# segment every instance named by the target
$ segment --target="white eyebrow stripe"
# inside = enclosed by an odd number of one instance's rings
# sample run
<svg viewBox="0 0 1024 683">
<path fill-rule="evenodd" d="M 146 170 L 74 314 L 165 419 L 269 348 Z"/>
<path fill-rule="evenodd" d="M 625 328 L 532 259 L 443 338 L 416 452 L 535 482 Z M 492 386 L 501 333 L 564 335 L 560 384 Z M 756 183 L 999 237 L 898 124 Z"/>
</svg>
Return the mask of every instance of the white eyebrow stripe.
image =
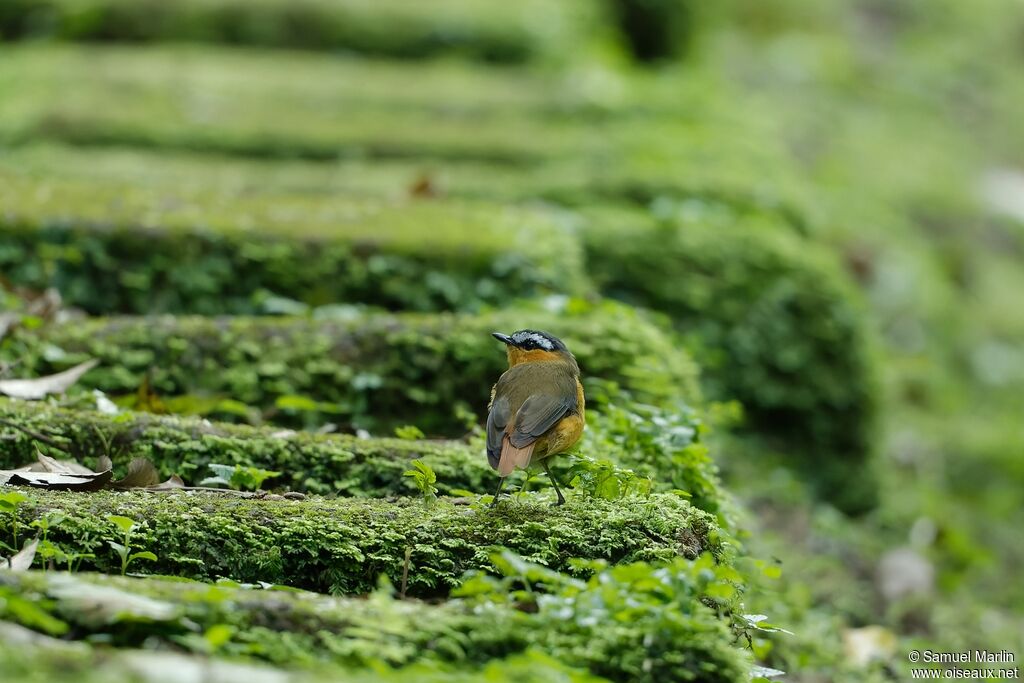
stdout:
<svg viewBox="0 0 1024 683">
<path fill-rule="evenodd" d="M 530 340 L 537 344 L 541 348 L 549 351 L 554 349 L 552 342 L 542 335 L 533 332 L 529 333 L 518 333 L 512 336 L 516 343 L 522 343 L 528 340 Z"/>
</svg>

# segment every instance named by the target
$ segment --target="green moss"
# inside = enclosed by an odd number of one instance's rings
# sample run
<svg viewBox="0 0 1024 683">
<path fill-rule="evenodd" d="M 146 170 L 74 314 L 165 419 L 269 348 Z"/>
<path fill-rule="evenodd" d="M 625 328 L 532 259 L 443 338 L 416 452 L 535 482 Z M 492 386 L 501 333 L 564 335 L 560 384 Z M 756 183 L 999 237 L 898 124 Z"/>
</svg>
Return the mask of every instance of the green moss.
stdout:
<svg viewBox="0 0 1024 683">
<path fill-rule="evenodd" d="M 535 71 L 447 63 L 406 64 L 249 51 L 168 47 L 20 47 L 4 47 L 0 72 L 0 124 L 0 141 L 50 140 L 91 147 L 120 146 L 273 159 L 306 159 L 333 163 L 340 159 L 415 160 L 435 166 L 468 162 L 487 163 L 521 171 L 516 185 L 553 162 L 571 164 L 567 178 L 552 168 L 543 176 L 558 185 L 575 182 L 573 176 L 614 178 L 641 169 L 647 181 L 670 187 L 680 178 L 692 186 L 721 177 L 743 179 L 735 189 L 751 197 L 770 199 L 779 189 L 791 200 L 795 168 L 773 120 L 736 110 L 735 103 L 708 74 L 667 75 L 597 71 L 598 78 L 581 78 L 577 72 Z"/>
<path fill-rule="evenodd" d="M 461 583 L 463 574 L 469 569 L 493 569 L 489 555 L 498 545 L 558 571 L 585 572 L 569 562 L 574 558 L 605 559 L 612 562 L 667 561 L 678 555 L 693 557 L 707 549 L 718 550 L 715 519 L 672 494 L 659 494 L 610 502 L 573 495 L 564 507 L 552 508 L 550 496 L 524 496 L 521 501 L 505 500 L 497 507 L 454 505 L 442 499 L 428 509 L 418 500 L 320 499 L 272 500 L 203 492 L 102 492 L 81 494 L 23 489 L 29 499 L 18 510 L 22 526 L 56 508 L 66 517 L 48 536 L 66 552 L 92 552 L 96 558 L 85 560 L 81 568 L 120 573 L 121 562 L 106 542 L 122 538 L 106 516 L 119 515 L 134 519 L 139 525 L 132 538 L 133 548 L 157 553 L 159 561 L 133 564 L 133 570 L 198 579 L 226 577 L 245 582 L 265 581 L 332 593 L 361 594 L 372 590 L 382 575 L 401 586 L 408 551 L 407 589 L 410 595 L 442 596 Z M 13 532 L 11 516 L 0 519 L 0 536 L 9 537 Z"/>
<path fill-rule="evenodd" d="M 490 489 L 496 480 L 480 447 L 451 442 L 359 438 L 347 435 L 325 435 L 211 422 L 204 419 L 129 413 L 111 416 L 89 410 L 57 408 L 43 403 L 30 403 L 0 399 L 0 418 L 21 428 L 2 425 L 4 447 L 0 453 L 0 469 L 19 467 L 35 460 L 38 446 L 57 459 L 69 458 L 92 467 L 100 456 L 110 457 L 120 477 L 131 460 L 142 457 L 154 464 L 164 479 L 176 473 L 191 485 L 210 475 L 209 463 L 231 464 L 283 472 L 268 482 L 268 487 L 339 496 L 383 497 L 415 494 L 415 486 L 402 475 L 413 459 L 421 459 L 437 473 L 440 492 L 445 495 L 458 490 L 482 492 Z M 61 444 L 61 449 L 52 448 L 32 437 L 24 430 L 46 435 Z"/>
<path fill-rule="evenodd" d="M 607 209 L 592 211 L 585 237 L 589 268 L 603 290 L 610 295 L 669 314 L 691 341 L 714 396 L 739 399 L 745 406 L 753 432 L 775 439 L 774 446 L 790 453 L 819 482 L 822 495 L 846 511 L 862 511 L 875 504 L 877 483 L 871 466 L 878 401 L 877 370 L 858 299 L 837 264 L 818 248 L 770 222 L 697 213 L 687 217 L 668 216 L 661 222 L 648 214 Z"/>
<path fill-rule="evenodd" d="M 167 671 L 202 672 L 213 680 L 250 680 L 286 683 L 397 683 L 410 680 L 425 683 L 490 683 L 511 678 L 524 683 L 549 683 L 554 680 L 566 683 L 601 683 L 608 680 L 561 664 L 538 651 L 507 657 L 469 669 L 434 662 L 416 663 L 394 669 L 378 665 L 365 669 L 320 664 L 298 670 L 291 661 L 279 667 L 236 657 L 210 657 L 204 653 L 188 653 L 172 650 L 156 651 L 151 649 L 113 648 L 78 641 L 70 642 L 42 637 L 29 632 L 30 642 L 0 642 L 0 658 L 4 663 L 6 676 L 19 683 L 108 683 L 113 680 L 123 683 L 152 683 Z M 166 646 L 179 647 L 179 643 L 163 642 Z M 281 634 L 282 641 L 293 634 Z M 25 633 L 19 630 L 12 640 Z"/>
<path fill-rule="evenodd" d="M 145 379 L 167 408 L 236 418 L 240 401 L 243 419 L 249 417 L 246 405 L 263 411 L 263 418 L 286 424 L 316 424 L 328 420 L 387 433 L 397 426 L 413 423 L 428 434 L 461 435 L 466 430 L 465 408 L 483 415 L 494 383 L 507 366 L 503 346 L 491 337 L 491 331 L 543 328 L 563 338 L 578 359 L 585 377 L 616 381 L 646 401 L 699 400 L 695 366 L 665 329 L 627 307 L 610 304 L 594 306 L 570 301 L 570 309 L 555 313 L 529 307 L 479 315 L 366 314 L 343 320 L 252 318 L 141 318 L 97 319 L 16 332 L 0 348 L 1 359 L 18 359 L 21 375 L 45 374 L 92 356 L 102 364 L 82 378 L 77 389 L 99 388 L 113 396 L 134 396 Z"/>
<path fill-rule="evenodd" d="M 397 202 L 309 196 L 304 194 L 222 195 L 198 187 L 169 194 L 133 184 L 76 182 L 50 183 L 0 173 L 0 200 L 11 209 L 0 222 L 0 266 L 12 281 L 31 287 L 57 286 L 68 302 L 92 312 L 241 312 L 257 310 L 259 292 L 317 304 L 349 301 L 392 308 L 420 310 L 465 309 L 506 300 L 510 291 L 517 295 L 579 292 L 585 287 L 579 246 L 565 223 L 551 211 L 512 208 L 488 203 L 453 201 Z"/>
<path fill-rule="evenodd" d="M 264 488 L 331 495 L 379 498 L 420 494 L 411 480 L 402 475 L 416 458 L 434 470 L 441 495 L 489 492 L 497 481 L 495 472 L 486 464 L 480 439 L 464 442 L 365 438 L 342 435 L 327 435 L 213 422 L 204 419 L 123 412 L 115 417 L 79 407 L 92 402 L 89 396 L 70 401 L 74 408 L 0 399 L 0 429 L 5 447 L 0 453 L 0 469 L 20 467 L 36 460 L 39 451 L 61 460 L 68 459 L 93 467 L 102 455 L 112 459 L 116 478 L 124 475 L 131 460 L 142 457 L 154 464 L 163 478 L 176 474 L 192 485 L 211 474 L 208 465 L 216 463 L 278 471 L 282 474 L 269 480 Z M 629 469 L 652 480 L 656 490 L 685 491 L 694 506 L 715 514 L 729 526 L 730 504 L 718 481 L 717 469 L 701 439 L 702 424 L 696 413 L 676 406 L 664 409 L 631 404 L 620 397 L 588 412 L 588 426 L 578 452 L 589 459 Z M 581 464 L 570 458 L 558 458 L 552 466 L 561 480 L 568 485 Z M 612 498 L 624 493 L 610 480 L 600 494 Z M 581 491 L 591 491 L 590 481 L 577 483 Z M 543 478 L 531 480 L 533 488 L 547 483 Z M 610 474 L 601 468 L 594 476 Z"/>
<path fill-rule="evenodd" d="M 4 47 L 0 70 L 0 142 L 34 137 L 90 145 L 118 143 L 162 149 L 179 149 L 273 158 L 304 158 L 329 161 L 347 157 L 469 159 L 528 165 L 587 139 L 584 132 L 566 117 L 539 118 L 566 104 L 562 97 L 548 95 L 555 82 L 516 70 L 442 64 L 421 66 L 209 48 L 165 47 Z M 567 104 L 580 108 L 578 99 Z"/>
<path fill-rule="evenodd" d="M 351 51 L 415 59 L 444 54 L 500 62 L 513 62 L 552 57 L 554 52 L 581 48 L 598 18 L 596 2 L 569 0 L 555 4 L 534 0 L 518 3 L 515 7 L 464 0 L 433 0 L 429 5 L 395 0 L 378 0 L 372 3 L 355 0 L 177 0 L 172 3 L 144 0 L 7 0 L 0 9 L 0 35 L 7 39 L 48 37 L 73 40 L 150 41 L 189 41 L 337 51 Z"/>
<path fill-rule="evenodd" d="M 34 573 L 0 575 L 0 597 L 15 596 L 23 608 L 18 618 L 29 612 L 51 616 L 70 629 L 68 638 L 112 643 L 122 648 L 145 647 L 217 654 L 217 661 L 232 658 L 240 664 L 260 660 L 302 671 L 341 674 L 337 667 L 372 672 L 387 680 L 499 680 L 584 680 L 573 668 L 618 681 L 698 680 L 713 683 L 747 680 L 748 662 L 717 615 L 700 601 L 709 583 L 696 564 L 677 560 L 659 571 L 644 564 L 606 570 L 586 584 L 551 575 L 545 596 L 525 594 L 519 607 L 502 601 L 457 600 L 435 605 L 393 599 L 379 593 L 366 600 L 340 599 L 300 592 L 248 589 L 230 585 L 211 586 L 180 581 L 141 580 L 89 575 L 68 576 Z M 66 645 L 62 649 L 71 662 L 90 659 L 88 649 Z M 632 602 L 627 605 L 625 589 L 632 590 Z M 642 583 L 657 571 L 659 580 Z M 629 610 L 630 619 L 623 619 L 619 610 Z M 114 662 L 134 654 L 113 655 Z M 116 619 L 105 616 L 116 609 Z"/>
</svg>

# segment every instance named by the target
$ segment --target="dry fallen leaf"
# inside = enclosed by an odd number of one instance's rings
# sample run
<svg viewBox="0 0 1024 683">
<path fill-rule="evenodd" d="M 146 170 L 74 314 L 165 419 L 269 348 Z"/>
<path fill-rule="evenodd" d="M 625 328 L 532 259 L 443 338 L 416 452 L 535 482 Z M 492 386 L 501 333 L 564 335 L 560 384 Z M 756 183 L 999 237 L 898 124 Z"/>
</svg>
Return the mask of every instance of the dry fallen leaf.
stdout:
<svg viewBox="0 0 1024 683">
<path fill-rule="evenodd" d="M 11 557 L 3 561 L 2 568 L 14 571 L 27 571 L 33 563 L 39 541 L 38 538 L 27 544 L 20 551 Z"/>
<path fill-rule="evenodd" d="M 4 394 L 13 398 L 28 400 L 38 400 L 50 394 L 59 394 L 64 392 L 73 385 L 87 372 L 98 364 L 98 360 L 93 359 L 82 363 L 63 372 L 48 376 L 32 379 L 0 380 L 0 393 Z"/>
<path fill-rule="evenodd" d="M 37 453 L 38 460 L 27 470 L 33 472 L 47 472 L 61 474 L 80 474 L 91 475 L 96 473 L 94 471 L 71 460 L 58 460 L 41 453 Z"/>
<path fill-rule="evenodd" d="M 127 474 L 124 478 L 111 482 L 110 487 L 119 489 L 156 487 L 160 482 L 158 472 L 154 465 L 148 460 L 144 458 L 134 458 L 129 465 Z"/>
<path fill-rule="evenodd" d="M 0 470 L 0 484 L 15 486 L 27 486 L 52 490 L 93 491 L 100 490 L 110 481 L 112 474 L 110 470 L 90 474 L 43 472 L 29 472 L 22 470 Z"/>
<path fill-rule="evenodd" d="M 177 474 L 173 475 L 166 481 L 154 486 L 147 487 L 147 491 L 169 491 L 177 489 L 182 489 L 186 488 L 183 481 Z"/>
</svg>

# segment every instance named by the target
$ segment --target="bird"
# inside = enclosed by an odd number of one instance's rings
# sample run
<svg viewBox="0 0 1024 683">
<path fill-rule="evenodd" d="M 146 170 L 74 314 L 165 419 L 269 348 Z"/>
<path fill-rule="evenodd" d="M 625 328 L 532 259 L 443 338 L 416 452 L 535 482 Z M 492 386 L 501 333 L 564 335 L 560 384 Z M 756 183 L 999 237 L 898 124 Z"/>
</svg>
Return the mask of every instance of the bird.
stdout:
<svg viewBox="0 0 1024 683">
<path fill-rule="evenodd" d="M 486 424 L 486 451 L 489 464 L 501 476 L 491 506 L 496 504 L 508 476 L 517 468 L 524 469 L 539 462 L 552 483 L 557 494 L 556 506 L 564 504 L 565 500 L 557 481 L 549 469 L 548 460 L 553 456 L 567 451 L 579 441 L 585 428 L 585 396 L 576 359 L 561 340 L 547 332 L 525 329 L 509 335 L 494 331 L 491 335 L 505 344 L 509 367 L 492 388 Z"/>
</svg>

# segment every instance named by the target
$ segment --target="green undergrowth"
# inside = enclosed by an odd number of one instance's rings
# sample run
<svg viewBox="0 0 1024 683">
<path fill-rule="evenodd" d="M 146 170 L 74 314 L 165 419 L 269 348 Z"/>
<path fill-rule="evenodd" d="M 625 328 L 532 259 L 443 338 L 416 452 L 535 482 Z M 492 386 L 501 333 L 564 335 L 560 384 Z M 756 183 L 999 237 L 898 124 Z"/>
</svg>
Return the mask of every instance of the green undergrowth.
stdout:
<svg viewBox="0 0 1024 683">
<path fill-rule="evenodd" d="M 536 162 L 579 146 L 588 136 L 567 117 L 546 118 L 545 95 L 533 101 L 542 108 L 531 115 L 530 100 L 545 92 L 543 80 L 534 82 L 520 72 L 444 65 L 428 70 L 395 64 L 368 65 L 362 60 L 342 60 L 305 56 L 188 48 L 6 47 L 0 73 L 0 92 L 17 92 L 19 96 L 0 103 L 0 140 L 51 139 L 82 145 L 128 144 L 157 149 L 205 151 L 266 158 L 304 158 L 325 161 L 347 157 L 464 159 L 522 165 Z M 188 103 L 194 97 L 206 102 L 200 121 Z M 381 88 L 368 88 L 367 74 L 372 71 Z M 108 108 L 96 107 L 106 98 Z"/>
<path fill-rule="evenodd" d="M 469 670 L 436 663 L 411 664 L 394 670 L 376 664 L 364 669 L 318 664 L 299 669 L 282 667 L 230 657 L 211 657 L 205 654 L 125 648 L 109 648 L 78 641 L 70 642 L 14 628 L 5 627 L 12 642 L 0 643 L 0 657 L 4 661 L 6 674 L 20 683 L 105 683 L 114 680 L 124 683 L 152 683 L 163 680 L 166 672 L 171 671 L 175 681 L 199 683 L 206 680 L 225 681 L 243 680 L 270 683 L 368 683 L 415 680 L 427 683 L 496 683 L 512 677 L 524 683 L 602 683 L 608 680 L 561 664 L 538 652 L 510 656 Z M 224 631 L 214 630 L 215 636 Z"/>
<path fill-rule="evenodd" d="M 233 313 L 258 311 L 260 298 L 284 297 L 314 305 L 345 302 L 415 310 L 470 309 L 514 297 L 586 291 L 581 249 L 565 217 L 553 210 L 509 206 L 472 200 L 395 201 L 352 197 L 236 192 L 221 193 L 208 187 L 179 188 L 170 194 L 133 183 L 97 183 L 86 180 L 52 183 L 42 178 L 6 176 L 0 184 L 0 197 L 10 209 L 0 221 L 0 266 L 11 281 L 34 288 L 57 287 L 69 303 L 93 313 L 116 312 L 152 313 L 157 312 Z"/>
<path fill-rule="evenodd" d="M 669 314 L 705 369 L 705 382 L 712 396 L 737 398 L 744 406 L 750 431 L 768 439 L 768 447 L 784 451 L 817 480 L 822 496 L 845 511 L 866 511 L 876 503 L 877 484 L 871 471 L 880 391 L 877 360 L 861 303 L 838 264 L 818 247 L 763 218 L 736 216 L 689 204 L 662 215 L 604 208 L 589 211 L 591 221 L 584 233 L 589 272 L 608 295 Z"/>
<path fill-rule="evenodd" d="M 181 0 L 171 3 L 148 0 L 8 0 L 0 10 L 0 36 L 6 39 L 49 39 L 96 41 L 144 42 L 156 41 L 217 43 L 325 51 L 345 51 L 415 60 L 439 55 L 495 62 L 547 61 L 584 48 L 599 35 L 605 22 L 600 1 L 591 0 L 568 0 L 555 4 L 534 0 L 518 3 L 514 7 L 463 0 L 434 0 L 428 6 L 396 0 L 365 2 L 358 0 Z"/>
<path fill-rule="evenodd" d="M 0 429 L 6 446 L 0 454 L 0 468 L 14 469 L 35 461 L 38 453 L 96 468 L 102 456 L 111 459 L 115 477 L 124 476 L 131 461 L 142 457 L 154 465 L 162 481 L 176 474 L 188 484 L 196 484 L 209 474 L 210 464 L 279 472 L 265 481 L 265 488 L 331 495 L 378 498 L 417 495 L 417 485 L 403 474 L 417 462 L 430 469 L 436 491 L 445 496 L 489 492 L 496 484 L 496 473 L 487 465 L 481 438 L 476 435 L 467 442 L 364 438 L 210 422 L 204 419 L 125 412 L 113 416 L 92 410 L 92 397 L 84 396 L 59 406 L 43 403 L 0 400 Z M 580 493 L 610 500 L 654 490 L 679 492 L 698 508 L 716 515 L 725 528 L 732 528 L 733 505 L 718 481 L 717 469 L 705 442 L 706 424 L 695 411 L 677 406 L 663 409 L 632 403 L 619 394 L 600 397 L 600 408 L 589 410 L 586 434 L 575 455 L 556 458 L 551 466 L 561 481 Z M 547 485 L 546 479 L 531 473 L 526 484 L 532 489 Z"/>
<path fill-rule="evenodd" d="M 459 436 L 485 411 L 492 385 L 507 367 L 504 345 L 490 337 L 493 331 L 511 332 L 523 328 L 543 329 L 562 337 L 579 361 L 584 377 L 613 381 L 643 400 L 662 404 L 686 398 L 695 405 L 699 402 L 696 366 L 670 333 L 643 314 L 620 305 L 570 302 L 556 312 L 534 307 L 475 315 L 361 314 L 326 320 L 311 318 L 178 318 L 168 317 L 93 319 L 14 332 L 0 347 L 0 358 L 19 362 L 19 372 L 26 376 L 51 373 L 92 357 L 101 363 L 78 382 L 78 390 L 98 389 L 141 408 L 298 425 L 329 421 L 386 433 L 398 426 L 413 424 L 426 433 Z"/>
<path fill-rule="evenodd" d="M 566 506 L 552 508 L 553 495 L 529 494 L 501 502 L 495 509 L 481 503 L 457 505 L 442 498 L 429 507 L 414 498 L 391 502 L 375 499 L 310 497 L 295 500 L 202 491 L 78 493 L 23 489 L 27 499 L 0 520 L 0 537 L 11 538 L 20 530 L 23 538 L 32 521 L 60 511 L 62 521 L 48 530 L 48 540 L 67 554 L 93 555 L 81 560 L 80 569 L 120 574 L 122 560 L 106 541 L 120 542 L 123 535 L 107 518 L 113 514 L 137 522 L 131 537 L 131 552 L 153 552 L 159 559 L 131 565 L 138 571 L 207 580 L 225 577 L 239 581 L 276 583 L 323 592 L 361 594 L 371 591 L 383 575 L 416 596 L 441 597 L 463 583 L 463 574 L 470 569 L 495 570 L 489 556 L 499 546 L 553 569 L 586 577 L 589 571 L 574 563 L 575 559 L 603 559 L 611 562 L 668 561 L 679 555 L 693 558 L 705 551 L 726 552 L 714 517 L 670 493 L 608 501 L 582 494 L 570 495 Z"/>
<path fill-rule="evenodd" d="M 206 419 L 125 412 L 113 416 L 92 410 L 90 398 L 82 397 L 63 406 L 0 400 L 0 428 L 6 446 L 0 454 L 0 468 L 14 469 L 36 461 L 38 453 L 96 468 L 101 457 L 110 458 L 116 478 L 124 475 L 131 461 L 141 457 L 153 464 L 162 480 L 178 474 L 187 484 L 198 484 L 212 464 L 279 472 L 266 480 L 266 488 L 329 495 L 380 498 L 416 495 L 417 485 L 403 474 L 417 461 L 430 468 L 436 490 L 444 496 L 488 492 L 496 483 L 496 474 L 486 463 L 483 444 L 478 435 L 466 442 L 368 438 L 323 434 L 210 422 Z M 621 395 L 617 401 L 608 400 L 597 410 L 589 410 L 587 431 L 575 455 L 557 458 L 551 466 L 561 481 L 582 492 L 608 500 L 652 490 L 671 490 L 686 496 L 694 506 L 716 515 L 726 528 L 732 528 L 733 504 L 720 485 L 716 465 L 705 442 L 706 424 L 695 411 L 678 407 L 663 409 L 623 401 Z M 526 483 L 533 489 L 547 484 L 533 472 Z"/>
<path fill-rule="evenodd" d="M 539 200 L 570 207 L 587 206 L 599 200 L 646 206 L 657 200 L 693 200 L 698 208 L 714 207 L 721 211 L 776 216 L 802 234 L 811 231 L 808 203 L 787 167 L 783 151 L 772 146 L 753 148 L 735 137 L 735 129 L 746 125 L 712 101 L 696 105 L 701 111 L 685 135 L 685 155 L 668 152 L 626 156 L 611 165 L 569 157 L 530 167 L 528 174 L 518 167 L 494 161 L 410 159 L 333 159 L 328 162 L 293 159 L 265 160 L 175 151 L 123 147 L 80 147 L 40 141 L 4 149 L 0 161 L 5 182 L 47 187 L 52 193 L 71 192 L 67 188 L 91 188 L 101 194 L 113 186 L 140 198 L 158 193 L 166 201 L 188 205 L 203 197 L 216 199 L 208 210 L 213 217 L 225 213 L 216 207 L 262 196 L 305 198 L 309 207 L 328 205 L 330 197 L 380 198 L 398 202 L 415 196 L 520 203 Z M 41 207 L 13 192 L 4 196 L 11 213 L 47 215 Z M 155 202 L 151 217 L 177 214 Z M 746 134 L 771 137 L 770 129 Z M 532 84 L 544 90 L 559 89 L 556 85 Z M 688 101 L 704 96 L 686 93 Z M 509 83 L 510 89 L 532 85 Z"/>
<path fill-rule="evenodd" d="M 536 672 L 528 680 L 583 680 L 569 675 L 574 668 L 614 681 L 698 680 L 711 682 L 748 680 L 749 658 L 735 643 L 723 617 L 740 605 L 736 591 L 738 576 L 727 567 L 717 566 L 705 556 L 695 561 L 677 559 L 660 568 L 642 563 L 602 569 L 586 582 L 504 556 L 505 579 L 489 582 L 476 578 L 464 597 L 437 605 L 394 599 L 383 590 L 365 599 L 333 598 L 296 591 L 256 590 L 225 582 L 212 586 L 189 582 L 33 572 L 0 576 L 3 615 L 36 631 L 35 646 L 53 652 L 55 642 L 42 634 L 108 643 L 123 649 L 140 647 L 216 656 L 213 661 L 266 662 L 326 675 L 334 667 L 371 672 L 389 681 L 391 673 L 432 681 L 440 672 L 453 672 L 453 680 L 506 680 L 503 674 Z M 59 640 L 70 662 L 91 659 L 103 646 L 91 651 Z"/>
<path fill-rule="evenodd" d="M 103 455 L 110 459 L 118 476 L 123 475 L 132 459 L 145 458 L 156 467 L 162 481 L 175 474 L 191 485 L 209 475 L 209 464 L 250 467 L 282 473 L 266 482 L 270 488 L 312 493 L 376 498 L 415 494 L 415 487 L 402 475 L 414 460 L 421 460 L 436 472 L 438 489 L 446 496 L 458 491 L 485 492 L 495 484 L 495 474 L 487 464 L 483 446 L 443 441 L 417 441 L 394 438 L 361 438 L 349 435 L 320 434 L 208 421 L 202 418 L 130 413 L 107 415 L 81 406 L 82 399 L 65 408 L 39 403 L 0 400 L 0 426 L 5 438 L 0 458 L 0 469 L 21 467 L 36 460 L 39 450 L 61 460 L 69 459 L 92 468 Z"/>
<path fill-rule="evenodd" d="M 795 165 L 778 139 L 777 123 L 734 109 L 718 84 L 708 82 L 700 72 L 677 74 L 619 72 L 598 67 L 558 72 L 499 69 L 437 63 L 415 65 L 254 52 L 172 47 L 143 48 L 51 47 L 4 47 L 0 70 L 0 91 L 13 95 L 0 101 L 0 142 L 54 141 L 90 148 L 101 156 L 109 145 L 170 152 L 199 152 L 217 162 L 217 155 L 279 160 L 314 160 L 329 168 L 340 160 L 411 161 L 431 168 L 474 163 L 518 172 L 512 185 L 542 189 L 549 183 L 566 194 L 591 178 L 622 194 L 678 188 L 712 194 L 719 190 L 760 205 L 802 203 L 806 189 L 796 183 Z M 546 182 L 530 181 L 539 171 Z"/>
</svg>

